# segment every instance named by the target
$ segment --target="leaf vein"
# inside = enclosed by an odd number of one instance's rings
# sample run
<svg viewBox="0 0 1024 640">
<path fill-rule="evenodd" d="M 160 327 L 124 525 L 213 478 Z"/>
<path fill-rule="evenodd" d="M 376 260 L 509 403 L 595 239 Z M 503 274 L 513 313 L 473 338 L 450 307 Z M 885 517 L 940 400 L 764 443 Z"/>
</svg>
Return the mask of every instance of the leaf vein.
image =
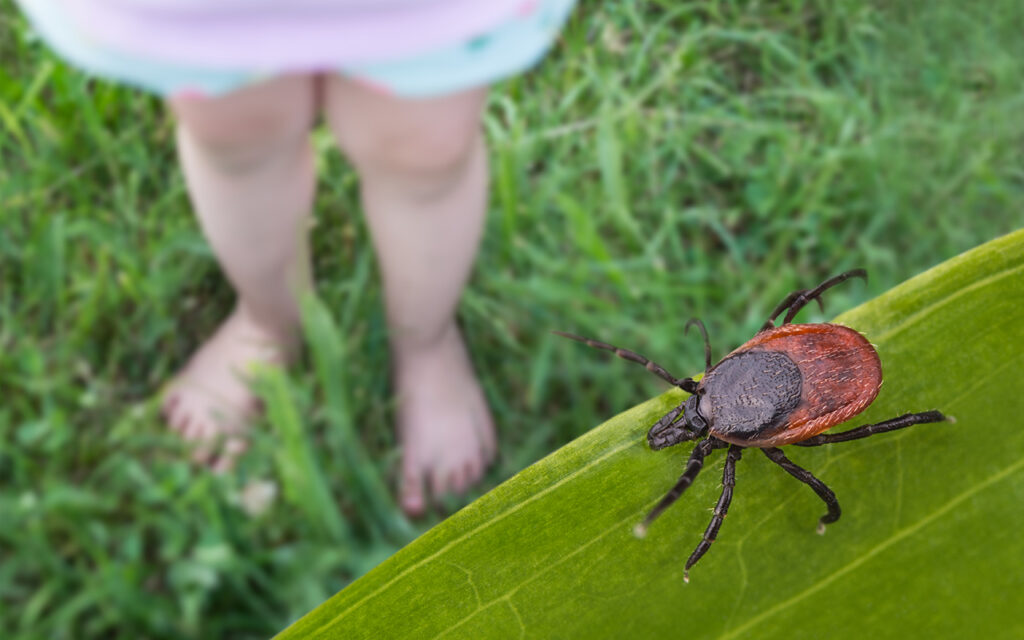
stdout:
<svg viewBox="0 0 1024 640">
<path fill-rule="evenodd" d="M 1014 463 L 971 487 L 915 523 L 899 531 L 882 541 L 863 555 L 850 562 L 801 592 L 753 617 L 745 623 L 727 632 L 721 636 L 723 640 L 740 636 L 768 618 L 790 607 L 823 589 L 839 578 L 856 569 L 898 542 L 909 537 L 946 514 L 973 496 L 1016 473 L 1024 468 L 1024 458 L 1020 458 Z"/>
<path fill-rule="evenodd" d="M 568 482 L 576 476 L 599 464 L 623 450 L 636 445 L 635 440 L 629 440 L 609 450 L 602 455 L 573 471 L 549 486 L 544 488 L 523 501 L 518 503 L 487 521 L 469 530 L 443 546 L 432 554 L 411 565 L 370 593 L 346 608 L 318 629 L 317 635 L 322 635 L 353 610 L 357 608 L 366 601 L 373 598 L 410 573 L 440 556 L 451 548 L 480 531 L 493 525 Z"/>
<path fill-rule="evenodd" d="M 915 324 L 922 318 L 932 315 L 936 310 L 949 304 L 966 294 L 1024 270 L 1024 263 L 1013 268 L 1008 268 L 976 281 L 967 286 L 958 289 L 949 295 L 933 302 L 904 318 L 903 320 L 886 331 L 877 335 L 872 339 L 882 342 L 903 331 Z"/>
</svg>

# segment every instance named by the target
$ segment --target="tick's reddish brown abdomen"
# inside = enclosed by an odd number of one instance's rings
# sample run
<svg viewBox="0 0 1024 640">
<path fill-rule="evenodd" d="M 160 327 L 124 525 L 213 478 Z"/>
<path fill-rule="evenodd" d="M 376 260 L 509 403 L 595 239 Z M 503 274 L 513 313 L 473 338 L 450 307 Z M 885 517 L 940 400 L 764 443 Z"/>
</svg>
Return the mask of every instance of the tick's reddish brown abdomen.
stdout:
<svg viewBox="0 0 1024 640">
<path fill-rule="evenodd" d="M 746 447 L 777 447 L 805 440 L 847 420 L 865 409 L 876 398 L 882 379 L 880 360 L 873 346 L 858 332 L 836 324 L 788 324 L 761 332 L 730 354 L 709 371 L 699 386 L 701 411 L 708 420 L 711 433 L 721 440 Z"/>
</svg>

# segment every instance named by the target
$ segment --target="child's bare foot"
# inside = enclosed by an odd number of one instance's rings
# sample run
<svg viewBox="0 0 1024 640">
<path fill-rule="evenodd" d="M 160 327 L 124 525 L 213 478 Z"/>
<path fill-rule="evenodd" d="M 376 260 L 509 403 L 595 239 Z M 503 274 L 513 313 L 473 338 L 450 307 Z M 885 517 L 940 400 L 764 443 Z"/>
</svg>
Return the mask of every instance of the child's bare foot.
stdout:
<svg viewBox="0 0 1024 640">
<path fill-rule="evenodd" d="M 495 431 L 489 409 L 468 357 L 465 346 L 457 328 L 453 325 L 437 344 L 425 349 L 396 354 L 396 384 L 399 402 L 398 431 L 403 447 L 401 502 L 403 509 L 411 515 L 418 515 L 425 511 L 427 487 L 435 500 L 449 492 L 462 493 L 479 479 L 494 457 L 496 449 Z"/>
<path fill-rule="evenodd" d="M 212 337 L 199 348 L 165 393 L 162 411 L 170 427 L 195 445 L 193 459 L 197 462 L 210 465 L 216 471 L 228 470 L 247 445 L 245 434 L 248 423 L 260 409 L 259 402 L 246 381 L 250 368 L 258 364 L 284 364 L 292 353 L 295 342 L 294 336 L 283 336 L 260 327 L 241 308 L 237 307 Z"/>
</svg>

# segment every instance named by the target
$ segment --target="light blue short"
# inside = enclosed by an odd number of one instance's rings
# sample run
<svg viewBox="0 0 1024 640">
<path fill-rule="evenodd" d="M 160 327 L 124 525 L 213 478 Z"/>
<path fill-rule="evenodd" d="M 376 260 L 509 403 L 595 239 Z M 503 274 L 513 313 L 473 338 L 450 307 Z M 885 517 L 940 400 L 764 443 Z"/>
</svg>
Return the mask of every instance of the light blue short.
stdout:
<svg viewBox="0 0 1024 640">
<path fill-rule="evenodd" d="M 363 81 L 383 91 L 408 98 L 437 96 L 486 85 L 528 69 L 541 59 L 553 42 L 575 4 L 575 0 L 540 0 L 529 14 L 518 16 L 477 37 L 414 57 L 373 64 L 341 65 L 336 69 L 338 73 Z M 164 96 L 183 94 L 216 96 L 256 83 L 274 75 L 243 70 L 221 70 L 193 68 L 133 57 L 101 48 L 84 37 L 65 16 L 58 1 L 52 0 L 21 1 L 21 6 L 36 30 L 59 54 L 73 64 L 97 76 L 134 86 Z"/>
</svg>

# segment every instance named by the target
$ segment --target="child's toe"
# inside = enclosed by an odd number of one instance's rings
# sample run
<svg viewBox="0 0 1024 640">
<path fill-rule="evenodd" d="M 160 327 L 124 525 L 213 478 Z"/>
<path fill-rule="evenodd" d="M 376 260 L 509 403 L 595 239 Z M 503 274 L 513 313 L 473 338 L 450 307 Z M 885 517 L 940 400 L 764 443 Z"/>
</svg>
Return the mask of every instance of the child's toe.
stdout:
<svg viewBox="0 0 1024 640">
<path fill-rule="evenodd" d="M 424 484 L 421 474 L 409 471 L 404 476 L 401 493 L 401 504 L 404 511 L 411 516 L 418 516 L 422 515 L 425 509 L 424 492 Z"/>
<path fill-rule="evenodd" d="M 459 469 L 454 469 L 448 473 L 447 487 L 452 491 L 460 495 L 465 492 L 467 481 L 463 471 Z"/>
<path fill-rule="evenodd" d="M 467 487 L 477 482 L 481 478 L 482 472 L 482 463 L 480 459 L 475 459 L 465 463 L 463 470 L 463 475 Z"/>
</svg>

